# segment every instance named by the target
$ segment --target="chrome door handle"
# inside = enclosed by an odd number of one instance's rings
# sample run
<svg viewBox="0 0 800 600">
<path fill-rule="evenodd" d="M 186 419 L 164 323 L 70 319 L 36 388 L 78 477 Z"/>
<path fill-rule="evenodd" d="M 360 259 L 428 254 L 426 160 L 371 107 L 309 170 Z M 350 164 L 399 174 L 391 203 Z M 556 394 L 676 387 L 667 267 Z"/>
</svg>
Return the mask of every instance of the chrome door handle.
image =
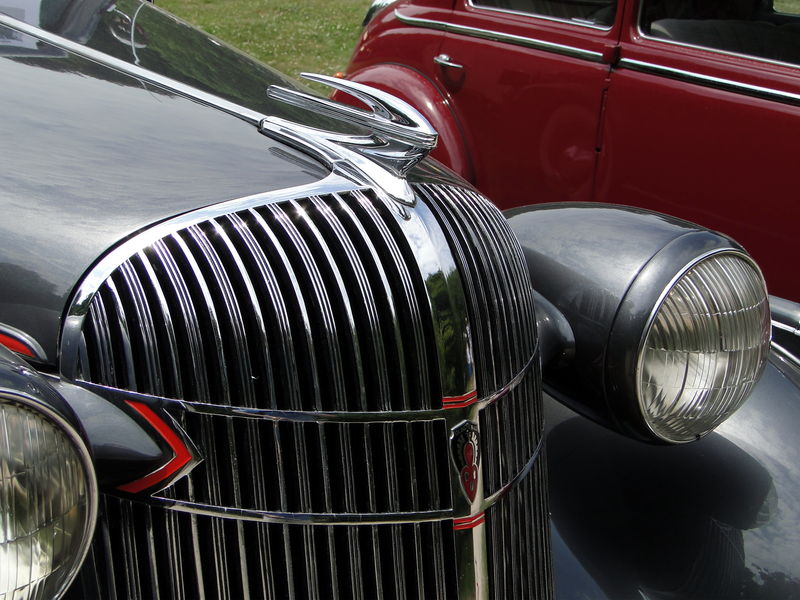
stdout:
<svg viewBox="0 0 800 600">
<path fill-rule="evenodd" d="M 441 66 L 460 69 L 463 69 L 463 65 L 458 64 L 451 61 L 451 57 L 446 54 L 441 54 L 433 58 L 433 61 L 437 64 Z"/>
</svg>

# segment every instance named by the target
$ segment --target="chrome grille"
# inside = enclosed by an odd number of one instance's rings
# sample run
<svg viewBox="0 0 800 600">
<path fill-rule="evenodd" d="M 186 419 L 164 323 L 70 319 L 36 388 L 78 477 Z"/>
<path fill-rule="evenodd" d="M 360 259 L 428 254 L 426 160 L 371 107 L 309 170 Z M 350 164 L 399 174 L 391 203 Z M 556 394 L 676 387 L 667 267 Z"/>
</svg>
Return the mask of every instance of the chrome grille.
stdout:
<svg viewBox="0 0 800 600">
<path fill-rule="evenodd" d="M 486 397 L 505 386 L 521 373 L 533 356 L 536 349 L 536 335 L 532 293 L 529 282 L 529 275 L 521 248 L 502 215 L 482 195 L 460 188 L 424 185 L 418 188 L 436 213 L 442 227 L 449 237 L 464 285 L 469 310 L 470 324 L 475 356 L 484 359 L 476 361 L 478 390 L 479 397 Z"/>
<path fill-rule="evenodd" d="M 441 407 L 441 396 L 435 383 L 437 368 L 428 348 L 435 348 L 427 295 L 418 273 L 407 267 L 415 262 L 390 211 L 361 192 L 298 199 L 223 215 L 181 230 L 151 244 L 121 265 L 95 294 L 85 325 L 77 377 L 86 381 L 164 397 L 231 406 L 314 411 L 394 411 Z"/>
<path fill-rule="evenodd" d="M 528 271 L 521 248 L 500 213 L 492 209 L 486 197 L 463 189 L 422 186 L 420 191 L 435 210 L 444 230 L 448 233 L 465 287 L 476 359 L 478 396 L 485 397 L 498 393 L 515 380 L 518 384 L 479 411 L 479 419 L 484 458 L 482 465 L 485 497 L 501 493 L 517 478 L 517 487 L 486 511 L 490 586 L 493 598 L 548 598 L 552 596 L 552 580 L 549 553 L 549 513 L 544 460 L 535 461 L 543 434 L 543 424 L 540 370 L 538 360 L 533 300 Z"/>
<path fill-rule="evenodd" d="M 546 465 L 544 456 L 540 456 L 529 474 L 500 501 L 486 511 L 486 532 L 488 543 L 490 598 L 528 598 L 545 599 L 553 597 L 553 582 L 550 558 L 548 507 L 548 496 L 546 484 Z"/>
<path fill-rule="evenodd" d="M 93 569 L 84 569 L 72 597 L 129 600 L 168 598 L 179 600 L 219 600 L 309 598 L 373 599 L 378 598 L 456 598 L 455 570 L 442 559 L 454 555 L 452 525 L 448 522 L 395 525 L 332 526 L 290 525 L 245 522 L 177 513 L 126 500 L 105 498 L 103 518 L 88 560 Z"/>
<path fill-rule="evenodd" d="M 155 239 L 116 266 L 97 288 L 81 326 L 75 373 L 83 381 L 165 398 L 164 404 L 203 453 L 206 461 L 146 503 L 108 499 L 104 533 L 95 540 L 94 569 L 105 574 L 84 578 L 84 586 L 96 586 L 104 597 L 137 598 L 266 597 L 356 597 L 455 597 L 456 585 L 486 577 L 493 589 L 517 591 L 549 588 L 547 503 L 543 470 L 532 468 L 541 436 L 541 395 L 532 300 L 524 258 L 502 215 L 479 194 L 448 186 L 416 186 L 420 201 L 414 226 L 404 226 L 402 212 L 370 191 L 352 191 L 263 204 L 197 221 Z M 470 528 L 483 522 L 455 488 L 449 445 L 451 430 L 466 418 L 481 425 L 484 496 L 499 503 L 486 510 L 488 545 L 476 544 Z M 443 239 L 451 270 L 422 269 L 432 238 Z M 531 568 L 513 572 L 525 583 L 497 577 L 496 566 L 508 551 Z M 534 490 L 536 505 L 526 509 L 499 507 L 517 494 L 518 484 Z M 510 517 L 523 519 L 527 534 L 510 544 Z M 488 563 L 476 554 L 489 555 L 489 573 L 460 574 Z M 460 552 L 465 542 L 477 556 L 468 559 Z"/>
<path fill-rule="evenodd" d="M 447 431 L 443 419 L 410 422 L 318 423 L 279 422 L 190 414 L 183 421 L 184 430 L 204 449 L 206 459 L 185 478 L 161 493 L 165 498 L 214 506 L 286 513 L 353 514 L 441 511 L 451 508 L 450 474 L 447 459 Z"/>
</svg>

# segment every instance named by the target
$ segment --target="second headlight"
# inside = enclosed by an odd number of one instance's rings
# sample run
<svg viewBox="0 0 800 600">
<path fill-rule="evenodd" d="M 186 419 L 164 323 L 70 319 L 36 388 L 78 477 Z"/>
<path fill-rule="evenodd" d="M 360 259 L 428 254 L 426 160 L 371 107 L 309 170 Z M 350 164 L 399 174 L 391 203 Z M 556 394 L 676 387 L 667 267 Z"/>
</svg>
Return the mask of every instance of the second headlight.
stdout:
<svg viewBox="0 0 800 600">
<path fill-rule="evenodd" d="M 766 291 L 760 272 L 748 257 L 738 252 L 723 251 L 701 258 L 687 268 L 665 292 L 645 331 L 636 371 L 638 403 L 647 425 L 658 438 L 675 443 L 691 441 L 711 431 L 742 405 L 763 371 L 769 347 L 770 323 Z"/>
</svg>

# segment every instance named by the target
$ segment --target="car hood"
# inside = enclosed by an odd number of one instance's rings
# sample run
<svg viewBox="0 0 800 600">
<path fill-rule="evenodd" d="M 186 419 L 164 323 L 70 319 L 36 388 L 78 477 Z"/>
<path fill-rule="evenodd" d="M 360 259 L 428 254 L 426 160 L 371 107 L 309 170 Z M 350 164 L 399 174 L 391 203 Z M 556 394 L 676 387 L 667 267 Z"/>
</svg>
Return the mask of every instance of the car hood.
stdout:
<svg viewBox="0 0 800 600">
<path fill-rule="evenodd" d="M 253 124 L 20 33 L 16 32 L 0 41 L 0 76 L 7 84 L 0 87 L 0 108 L 2 115 L 0 197 L 2 204 L 0 267 L 0 325 L 24 331 L 42 347 L 48 363 L 55 364 L 58 334 L 67 303 L 81 276 L 113 246 L 154 223 L 203 206 L 266 191 L 312 183 L 324 177 L 329 171 L 305 156 L 259 133 Z M 88 2 L 66 2 L 62 14 L 12 15 L 94 48 L 173 77 L 209 90 L 215 85 L 226 92 L 221 95 L 256 110 L 298 119 L 295 109 L 271 106 L 264 89 L 271 83 L 293 85 L 273 71 L 228 48 L 149 5 L 96 3 L 87 14 Z M 141 25 L 133 24 L 139 40 L 124 44 L 125 11 L 138 11 Z"/>
</svg>

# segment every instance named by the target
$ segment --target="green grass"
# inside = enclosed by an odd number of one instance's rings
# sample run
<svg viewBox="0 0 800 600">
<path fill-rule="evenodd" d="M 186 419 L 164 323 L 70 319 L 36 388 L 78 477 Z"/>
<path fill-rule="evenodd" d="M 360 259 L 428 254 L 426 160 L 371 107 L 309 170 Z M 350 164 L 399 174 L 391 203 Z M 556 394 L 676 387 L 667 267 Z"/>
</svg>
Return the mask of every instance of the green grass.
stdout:
<svg viewBox="0 0 800 600">
<path fill-rule="evenodd" d="M 345 68 L 361 30 L 361 23 L 371 0 L 156 0 L 157 5 L 285 73 L 294 77 L 303 70 L 330 75 Z"/>
<path fill-rule="evenodd" d="M 776 11 L 795 15 L 800 14 L 800 0 L 775 0 L 774 4 L 774 8 Z"/>
</svg>

